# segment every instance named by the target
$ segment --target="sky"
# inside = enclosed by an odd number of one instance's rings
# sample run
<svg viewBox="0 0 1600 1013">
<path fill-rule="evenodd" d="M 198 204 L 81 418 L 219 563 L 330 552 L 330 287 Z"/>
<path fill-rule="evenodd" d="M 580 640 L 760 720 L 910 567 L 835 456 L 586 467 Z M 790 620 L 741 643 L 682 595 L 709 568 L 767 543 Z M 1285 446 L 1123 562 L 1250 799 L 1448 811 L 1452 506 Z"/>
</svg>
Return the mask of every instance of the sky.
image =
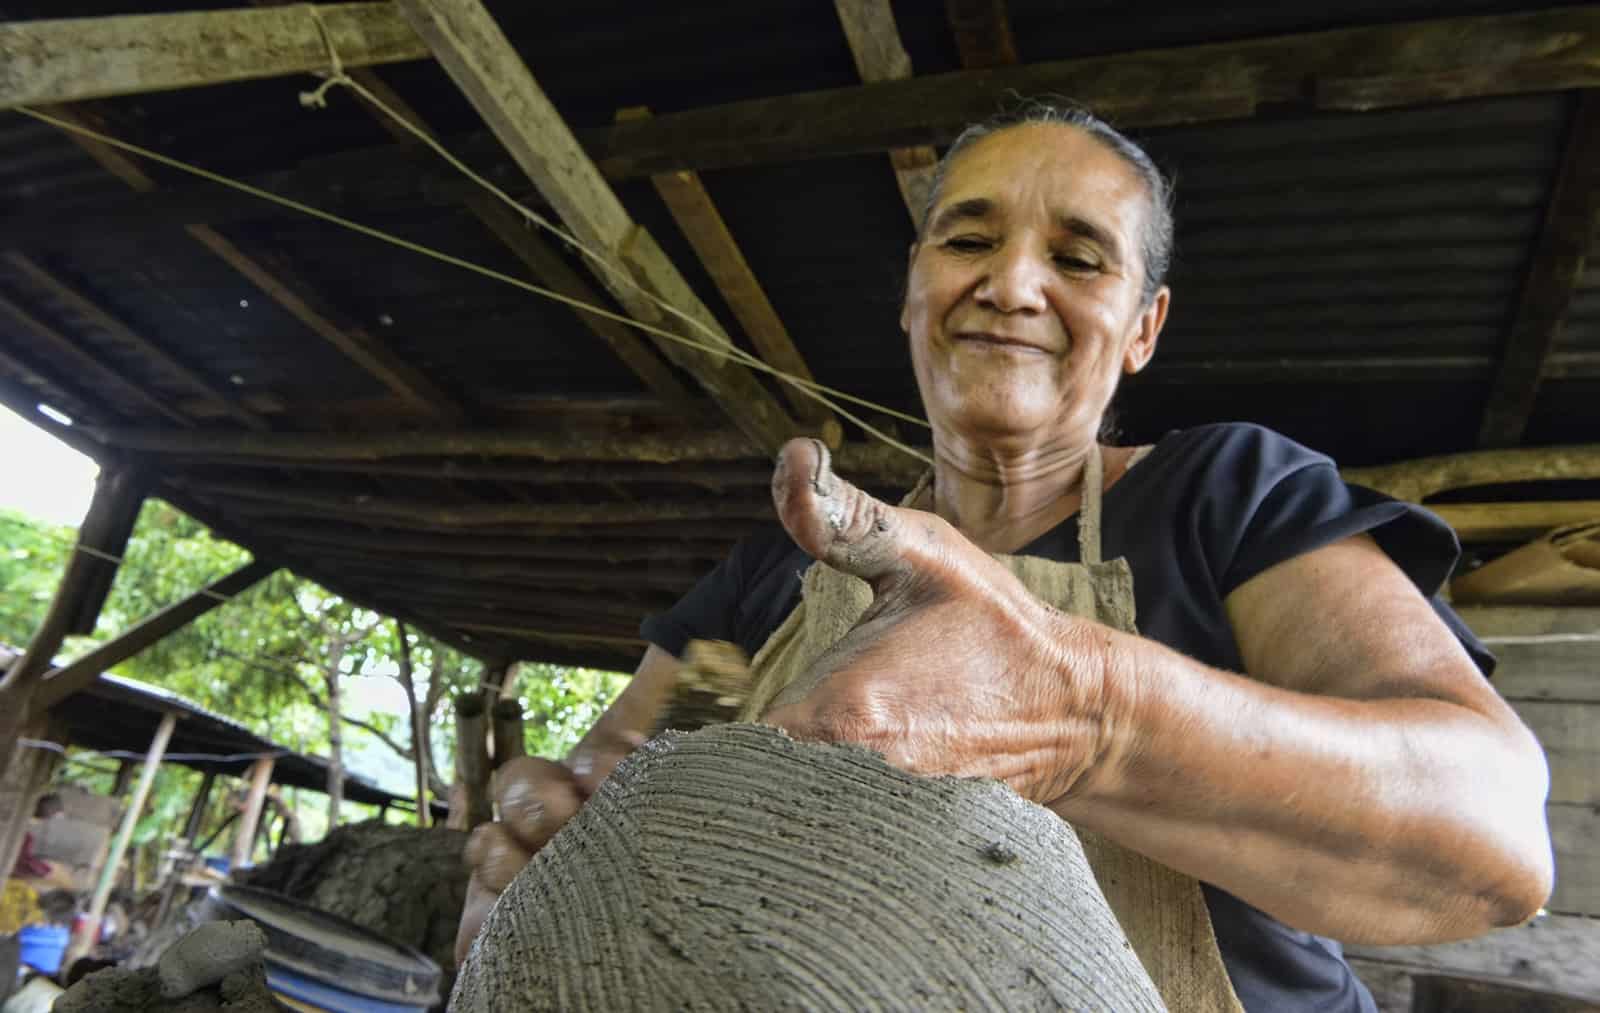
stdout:
<svg viewBox="0 0 1600 1013">
<path fill-rule="evenodd" d="M 4 463 L 0 477 L 0 507 L 8 507 L 54 524 L 79 525 L 87 510 L 99 466 L 92 461 L 5 407 L 0 407 L 0 462 Z"/>
</svg>

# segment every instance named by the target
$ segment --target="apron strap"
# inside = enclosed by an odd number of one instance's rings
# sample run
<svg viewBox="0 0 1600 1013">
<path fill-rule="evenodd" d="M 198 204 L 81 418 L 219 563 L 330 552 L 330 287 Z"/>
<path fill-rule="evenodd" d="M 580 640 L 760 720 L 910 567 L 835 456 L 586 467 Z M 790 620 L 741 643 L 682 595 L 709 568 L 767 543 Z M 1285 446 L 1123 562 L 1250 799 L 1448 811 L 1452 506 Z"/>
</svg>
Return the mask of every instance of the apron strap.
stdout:
<svg viewBox="0 0 1600 1013">
<path fill-rule="evenodd" d="M 1101 515 L 1103 484 L 1103 461 L 1101 448 L 1096 440 L 1085 463 L 1085 474 L 1079 513 L 1079 543 L 1080 561 L 1087 565 L 1097 565 L 1102 562 L 1101 549 Z"/>
</svg>

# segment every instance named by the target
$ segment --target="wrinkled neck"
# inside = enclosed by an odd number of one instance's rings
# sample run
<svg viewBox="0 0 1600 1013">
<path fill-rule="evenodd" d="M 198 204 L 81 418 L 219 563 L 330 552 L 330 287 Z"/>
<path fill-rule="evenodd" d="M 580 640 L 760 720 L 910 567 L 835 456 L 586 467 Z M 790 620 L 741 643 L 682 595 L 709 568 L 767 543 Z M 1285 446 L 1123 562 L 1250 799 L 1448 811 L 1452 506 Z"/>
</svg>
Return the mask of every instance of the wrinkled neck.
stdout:
<svg viewBox="0 0 1600 1013">
<path fill-rule="evenodd" d="M 1093 442 L 1079 446 L 1030 451 L 1021 456 L 964 447 L 948 450 L 936 443 L 932 509 L 985 551 L 1011 554 L 1069 518 L 1080 506 L 1088 459 L 1097 446 Z"/>
</svg>

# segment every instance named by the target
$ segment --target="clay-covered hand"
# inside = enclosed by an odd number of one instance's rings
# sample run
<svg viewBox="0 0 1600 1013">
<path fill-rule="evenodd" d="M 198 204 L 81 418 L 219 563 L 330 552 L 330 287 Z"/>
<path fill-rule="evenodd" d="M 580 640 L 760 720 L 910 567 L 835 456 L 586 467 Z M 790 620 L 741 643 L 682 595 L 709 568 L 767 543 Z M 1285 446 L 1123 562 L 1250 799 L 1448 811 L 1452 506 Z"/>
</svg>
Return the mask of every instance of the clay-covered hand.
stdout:
<svg viewBox="0 0 1600 1013">
<path fill-rule="evenodd" d="M 1104 626 L 1065 615 L 1032 596 L 1008 569 L 933 513 L 887 506 L 833 474 L 825 447 L 813 440 L 793 440 L 781 452 L 773 481 L 774 504 L 787 530 L 811 556 L 871 583 L 875 600 L 857 626 L 820 658 L 762 718 L 800 738 L 859 742 L 882 753 L 893 764 L 918 773 L 995 777 L 1034 802 L 1050 803 L 1077 789 L 1099 768 L 1119 715 L 1107 697 Z"/>
<path fill-rule="evenodd" d="M 527 756 L 514 758 L 495 771 L 490 791 L 499 809 L 500 820 L 476 827 L 467 843 L 466 858 L 471 874 L 455 947 L 458 964 L 465 956 L 499 894 L 528 862 L 571 818 L 623 757 L 640 743 L 635 738 L 624 741 L 586 741 L 563 763 Z"/>
</svg>

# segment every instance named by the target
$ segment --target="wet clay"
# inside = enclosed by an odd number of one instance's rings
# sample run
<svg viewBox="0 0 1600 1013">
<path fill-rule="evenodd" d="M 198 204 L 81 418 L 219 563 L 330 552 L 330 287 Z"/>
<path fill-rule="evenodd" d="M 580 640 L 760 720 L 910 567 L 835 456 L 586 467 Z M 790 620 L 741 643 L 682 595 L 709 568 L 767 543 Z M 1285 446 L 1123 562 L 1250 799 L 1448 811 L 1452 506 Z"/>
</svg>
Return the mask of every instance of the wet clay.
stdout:
<svg viewBox="0 0 1600 1013">
<path fill-rule="evenodd" d="M 262 956 L 265 941 L 258 927 L 246 921 L 205 925 L 178 942 L 163 955 L 161 969 L 117 967 L 103 969 L 86 976 L 58 998 L 52 1007 L 53 1013 L 287 1013 L 286 1007 L 277 1002 L 268 989 Z"/>
<path fill-rule="evenodd" d="M 1165 1008 L 1095 883 L 1073 831 L 1058 818 L 994 781 L 915 777 L 888 766 L 878 755 L 857 747 L 802 743 L 764 725 L 736 724 L 658 737 L 637 751 L 501 895 L 461 970 L 450 1008 L 467 1013 L 507 1010 L 829 1009 L 1154 1011 Z"/>
</svg>

